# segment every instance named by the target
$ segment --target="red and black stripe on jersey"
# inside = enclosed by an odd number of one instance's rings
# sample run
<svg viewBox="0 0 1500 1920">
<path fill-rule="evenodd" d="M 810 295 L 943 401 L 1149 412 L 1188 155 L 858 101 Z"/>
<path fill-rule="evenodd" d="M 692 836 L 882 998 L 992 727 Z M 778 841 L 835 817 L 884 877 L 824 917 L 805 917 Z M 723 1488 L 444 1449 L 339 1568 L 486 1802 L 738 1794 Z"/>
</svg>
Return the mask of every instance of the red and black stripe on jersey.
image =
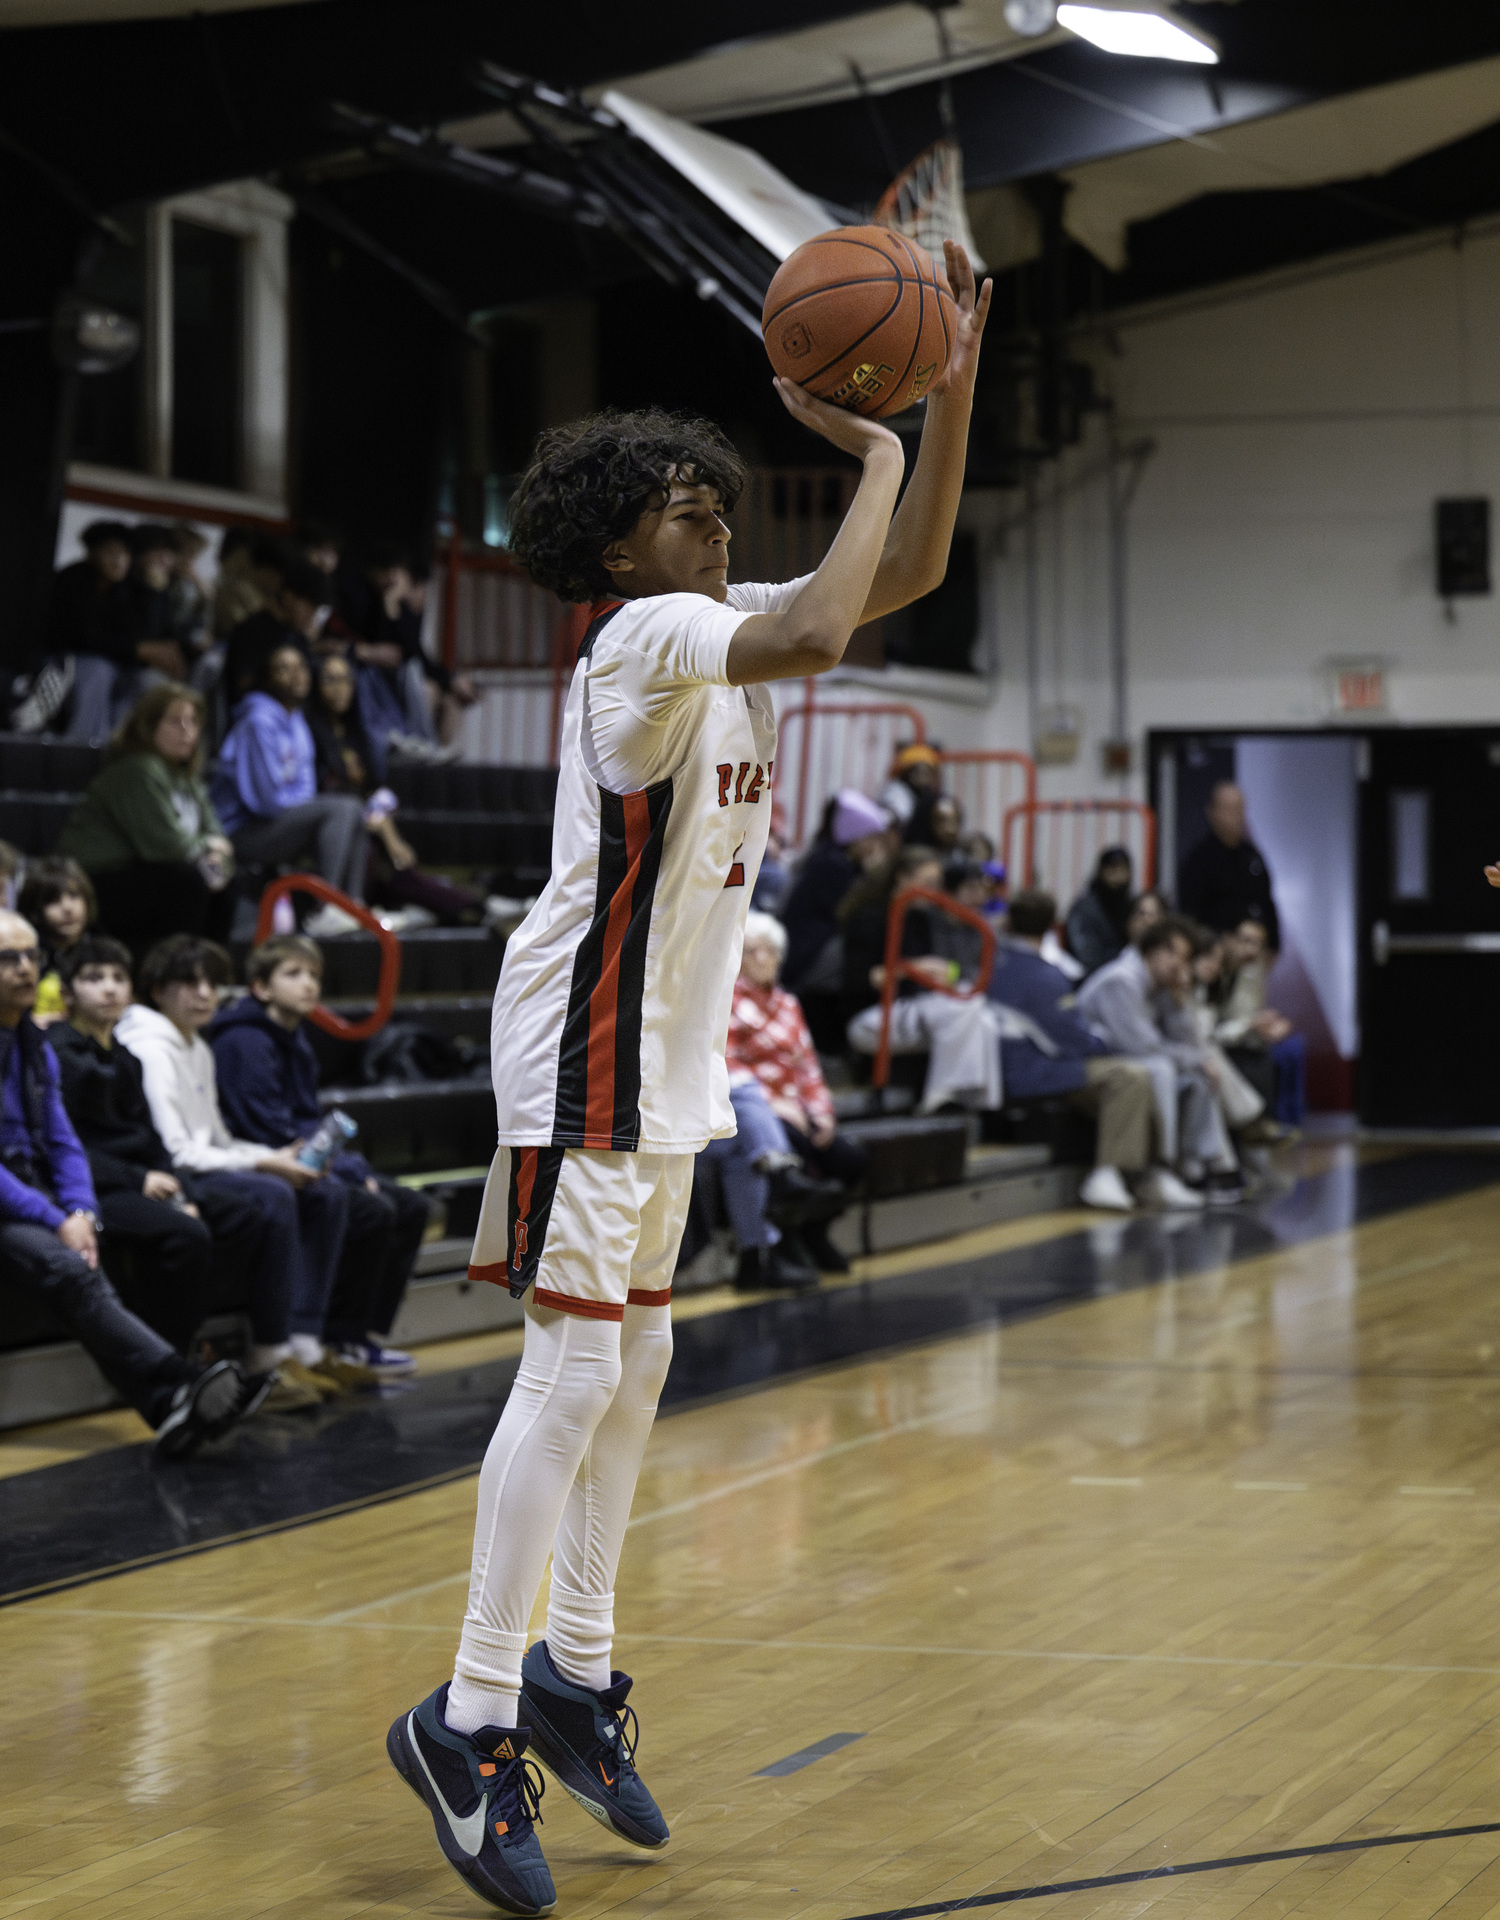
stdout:
<svg viewBox="0 0 1500 1920">
<path fill-rule="evenodd" d="M 507 1261 L 504 1275 L 511 1296 L 519 1299 L 536 1279 L 565 1150 L 560 1147 L 529 1147 L 512 1148 L 507 1206 Z M 495 1277 L 492 1269 L 484 1269 L 484 1278 Z"/>
<path fill-rule="evenodd" d="M 552 1142 L 556 1146 L 635 1152 L 640 1140 L 641 1036 L 647 941 L 673 791 L 671 780 L 624 796 L 600 788 L 600 836 L 596 901 L 592 920 L 575 954 L 568 1006 L 560 1043 Z"/>
</svg>

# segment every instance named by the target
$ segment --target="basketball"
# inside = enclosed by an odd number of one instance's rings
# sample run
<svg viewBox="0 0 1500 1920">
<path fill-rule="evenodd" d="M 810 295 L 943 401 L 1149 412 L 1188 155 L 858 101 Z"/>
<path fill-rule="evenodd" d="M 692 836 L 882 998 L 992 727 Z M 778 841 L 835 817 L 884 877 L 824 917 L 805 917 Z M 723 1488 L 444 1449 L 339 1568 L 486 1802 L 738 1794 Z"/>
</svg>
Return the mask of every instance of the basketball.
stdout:
<svg viewBox="0 0 1500 1920">
<path fill-rule="evenodd" d="M 888 228 L 872 225 L 836 229 L 805 242 L 788 256 L 774 276 L 763 307 L 762 328 L 768 355 L 777 374 L 796 382 L 817 398 L 870 417 L 881 418 L 904 411 L 922 398 L 945 371 L 956 324 L 955 302 L 935 261 L 921 246 Z"/>
</svg>

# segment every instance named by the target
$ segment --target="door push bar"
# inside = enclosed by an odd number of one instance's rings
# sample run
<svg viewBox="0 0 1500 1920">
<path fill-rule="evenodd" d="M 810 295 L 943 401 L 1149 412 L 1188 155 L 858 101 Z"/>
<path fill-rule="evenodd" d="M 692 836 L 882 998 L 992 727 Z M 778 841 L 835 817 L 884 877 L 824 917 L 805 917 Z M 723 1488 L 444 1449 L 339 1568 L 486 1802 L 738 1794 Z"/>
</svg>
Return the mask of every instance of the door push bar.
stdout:
<svg viewBox="0 0 1500 1920">
<path fill-rule="evenodd" d="M 1371 929 L 1372 957 L 1376 965 L 1383 966 L 1392 954 L 1437 953 L 1500 954 L 1500 932 L 1452 934 L 1392 934 L 1387 922 L 1377 921 Z"/>
</svg>

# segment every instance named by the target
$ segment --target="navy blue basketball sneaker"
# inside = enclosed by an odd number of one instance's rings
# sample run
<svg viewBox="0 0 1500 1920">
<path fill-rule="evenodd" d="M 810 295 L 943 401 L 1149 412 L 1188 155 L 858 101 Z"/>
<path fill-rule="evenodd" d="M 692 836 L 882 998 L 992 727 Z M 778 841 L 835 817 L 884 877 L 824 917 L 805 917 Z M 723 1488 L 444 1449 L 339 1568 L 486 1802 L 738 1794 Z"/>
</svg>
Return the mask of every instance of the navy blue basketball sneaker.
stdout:
<svg viewBox="0 0 1500 1920">
<path fill-rule="evenodd" d="M 519 1711 L 520 1723 L 531 1731 L 531 1748 L 572 1798 L 600 1822 L 631 1843 L 653 1849 L 665 1846 L 670 1836 L 666 1821 L 634 1768 L 633 1757 L 640 1730 L 634 1712 L 623 1704 L 632 1684 L 630 1676 L 614 1671 L 610 1688 L 598 1692 L 571 1684 L 557 1672 L 543 1639 L 530 1646 L 523 1663 Z"/>
<path fill-rule="evenodd" d="M 524 1756 L 530 1740 L 526 1728 L 485 1727 L 470 1736 L 451 1731 L 444 1722 L 448 1683 L 392 1724 L 385 1743 L 393 1766 L 431 1812 L 438 1842 L 449 1863 L 473 1890 L 496 1907 L 520 1916 L 551 1914 L 556 1902 L 555 1886 L 534 1830 L 545 1783 Z"/>
</svg>

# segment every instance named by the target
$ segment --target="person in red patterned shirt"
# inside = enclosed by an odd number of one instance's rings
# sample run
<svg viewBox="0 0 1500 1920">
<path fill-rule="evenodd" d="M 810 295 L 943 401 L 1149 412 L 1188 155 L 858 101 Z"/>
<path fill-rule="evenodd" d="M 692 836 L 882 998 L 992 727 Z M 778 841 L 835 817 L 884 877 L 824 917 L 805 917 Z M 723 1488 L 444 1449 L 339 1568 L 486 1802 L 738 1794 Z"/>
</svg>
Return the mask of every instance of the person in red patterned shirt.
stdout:
<svg viewBox="0 0 1500 1920">
<path fill-rule="evenodd" d="M 756 1081 L 810 1174 L 851 1187 L 863 1179 L 869 1165 L 866 1148 L 838 1132 L 832 1099 L 797 996 L 777 984 L 777 974 L 787 946 L 787 931 L 772 915 L 752 911 L 747 918 L 740 972 L 735 983 L 726 1050 L 731 1086 Z M 821 1271 L 847 1271 L 848 1260 L 832 1245 L 825 1222 L 799 1229 L 800 1244 Z"/>
</svg>

